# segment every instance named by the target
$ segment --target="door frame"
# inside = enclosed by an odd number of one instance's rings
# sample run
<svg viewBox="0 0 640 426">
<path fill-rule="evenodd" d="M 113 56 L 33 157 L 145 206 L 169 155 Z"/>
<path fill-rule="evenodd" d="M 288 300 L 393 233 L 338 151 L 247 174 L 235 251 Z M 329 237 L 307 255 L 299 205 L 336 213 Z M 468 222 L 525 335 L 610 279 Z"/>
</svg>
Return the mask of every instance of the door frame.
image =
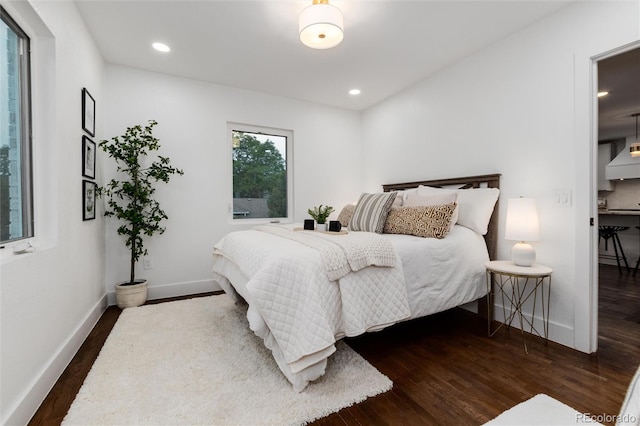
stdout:
<svg viewBox="0 0 640 426">
<path fill-rule="evenodd" d="M 597 183 L 598 115 L 598 62 L 640 47 L 640 39 L 632 42 L 590 57 L 590 81 L 589 106 L 590 120 L 589 124 L 590 162 L 590 176 L 589 209 L 590 216 L 593 220 L 589 237 L 590 257 L 589 297 L 590 317 L 588 353 L 597 352 L 599 332 L 598 327 L 599 310 L 598 312 L 599 293 L 598 289 L 599 279 L 598 254 L 599 248 L 597 198 L 598 194 Z"/>
</svg>

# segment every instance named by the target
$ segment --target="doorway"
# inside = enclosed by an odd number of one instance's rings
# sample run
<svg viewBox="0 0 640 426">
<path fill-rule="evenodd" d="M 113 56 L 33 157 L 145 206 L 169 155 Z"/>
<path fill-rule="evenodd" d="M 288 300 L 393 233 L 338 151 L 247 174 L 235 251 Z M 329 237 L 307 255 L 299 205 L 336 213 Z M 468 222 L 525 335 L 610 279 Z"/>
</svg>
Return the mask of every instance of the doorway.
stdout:
<svg viewBox="0 0 640 426">
<path fill-rule="evenodd" d="M 608 227 L 598 234 L 609 238 L 598 238 L 596 245 L 598 298 L 597 302 L 598 316 L 598 347 L 606 346 L 611 340 L 622 341 L 627 333 L 637 334 L 640 329 L 640 271 L 634 275 L 635 265 L 640 256 L 640 173 L 633 172 L 634 167 L 621 168 L 613 165 L 632 160 L 628 153 L 629 145 L 637 140 L 636 114 L 640 114 L 640 57 L 640 42 L 616 50 L 596 61 L 598 98 L 597 107 L 597 180 L 598 225 Z M 609 233 L 613 228 L 614 234 Z"/>
</svg>

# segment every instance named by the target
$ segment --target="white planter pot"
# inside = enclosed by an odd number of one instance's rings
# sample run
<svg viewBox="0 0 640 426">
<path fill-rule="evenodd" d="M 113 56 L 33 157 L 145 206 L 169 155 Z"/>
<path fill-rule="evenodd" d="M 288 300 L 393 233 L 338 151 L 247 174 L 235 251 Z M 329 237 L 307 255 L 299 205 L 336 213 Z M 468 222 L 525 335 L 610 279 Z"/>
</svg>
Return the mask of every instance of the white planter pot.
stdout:
<svg viewBox="0 0 640 426">
<path fill-rule="evenodd" d="M 317 224 L 316 227 L 316 231 L 326 231 L 327 229 L 327 224 L 325 223 L 323 224 Z"/>
<path fill-rule="evenodd" d="M 135 307 L 143 305 L 147 299 L 148 282 L 145 280 L 136 280 L 136 284 L 131 285 L 125 284 L 119 284 L 115 286 L 116 294 L 116 300 L 117 306 L 123 309 L 130 307 Z"/>
</svg>

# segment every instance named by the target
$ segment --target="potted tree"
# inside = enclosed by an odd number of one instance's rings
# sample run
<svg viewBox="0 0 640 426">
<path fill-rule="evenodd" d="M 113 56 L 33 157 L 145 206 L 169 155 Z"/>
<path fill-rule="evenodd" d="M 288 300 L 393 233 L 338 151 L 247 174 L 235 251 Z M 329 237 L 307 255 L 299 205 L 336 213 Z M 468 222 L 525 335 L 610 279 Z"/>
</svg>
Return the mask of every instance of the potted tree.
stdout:
<svg viewBox="0 0 640 426">
<path fill-rule="evenodd" d="M 147 280 L 135 280 L 135 265 L 141 256 L 148 255 L 143 243 L 143 237 L 163 233 L 165 228 L 160 225 L 163 220 L 168 218 L 158 202 L 153 197 L 155 191 L 154 184 L 161 181 L 167 183 L 174 174 L 182 175 L 183 171 L 170 165 L 170 158 L 159 156 L 151 162 L 145 160 L 149 153 L 160 149 L 159 140 L 153 136 L 153 129 L 158 123 L 151 119 L 145 127 L 139 125 L 128 127 L 123 135 L 114 137 L 110 140 L 102 140 L 99 144 L 100 148 L 116 161 L 119 178 L 113 178 L 106 186 L 97 188 L 97 196 L 106 196 L 107 202 L 104 215 L 108 217 L 114 217 L 122 222 L 117 229 L 118 235 L 124 236 L 126 245 L 130 252 L 130 276 L 129 281 L 116 285 L 116 301 L 118 306 L 123 308 L 142 305 L 147 299 Z"/>
<path fill-rule="evenodd" d="M 331 213 L 334 212 L 334 208 L 331 206 L 325 206 L 321 205 L 315 207 L 311 209 L 308 209 L 308 214 L 315 220 L 318 225 L 316 229 L 319 231 L 326 231 L 326 221 Z"/>
</svg>

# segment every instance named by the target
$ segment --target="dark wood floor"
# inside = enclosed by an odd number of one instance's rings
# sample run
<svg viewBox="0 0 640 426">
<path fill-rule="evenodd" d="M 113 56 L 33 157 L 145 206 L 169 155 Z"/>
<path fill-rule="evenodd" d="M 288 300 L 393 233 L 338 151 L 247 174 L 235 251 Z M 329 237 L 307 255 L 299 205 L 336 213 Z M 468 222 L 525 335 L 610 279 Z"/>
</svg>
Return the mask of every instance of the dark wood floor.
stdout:
<svg viewBox="0 0 640 426">
<path fill-rule="evenodd" d="M 545 393 L 585 413 L 616 416 L 631 378 L 640 363 L 640 275 L 619 274 L 616 267 L 600 266 L 599 325 L 600 329 L 599 350 L 596 355 L 587 355 L 554 343 L 545 343 L 533 337 L 529 342 L 529 353 L 525 354 L 519 330 L 501 330 L 492 338 L 486 337 L 486 322 L 474 315 L 459 309 L 398 325 L 379 332 L 347 340 L 348 344 L 395 383 L 391 391 L 342 410 L 316 422 L 323 425 L 480 425 L 520 402 L 540 393 Z M 61 422 L 120 312 L 118 308 L 110 306 L 31 421 L 29 425 L 56 425 Z"/>
</svg>

